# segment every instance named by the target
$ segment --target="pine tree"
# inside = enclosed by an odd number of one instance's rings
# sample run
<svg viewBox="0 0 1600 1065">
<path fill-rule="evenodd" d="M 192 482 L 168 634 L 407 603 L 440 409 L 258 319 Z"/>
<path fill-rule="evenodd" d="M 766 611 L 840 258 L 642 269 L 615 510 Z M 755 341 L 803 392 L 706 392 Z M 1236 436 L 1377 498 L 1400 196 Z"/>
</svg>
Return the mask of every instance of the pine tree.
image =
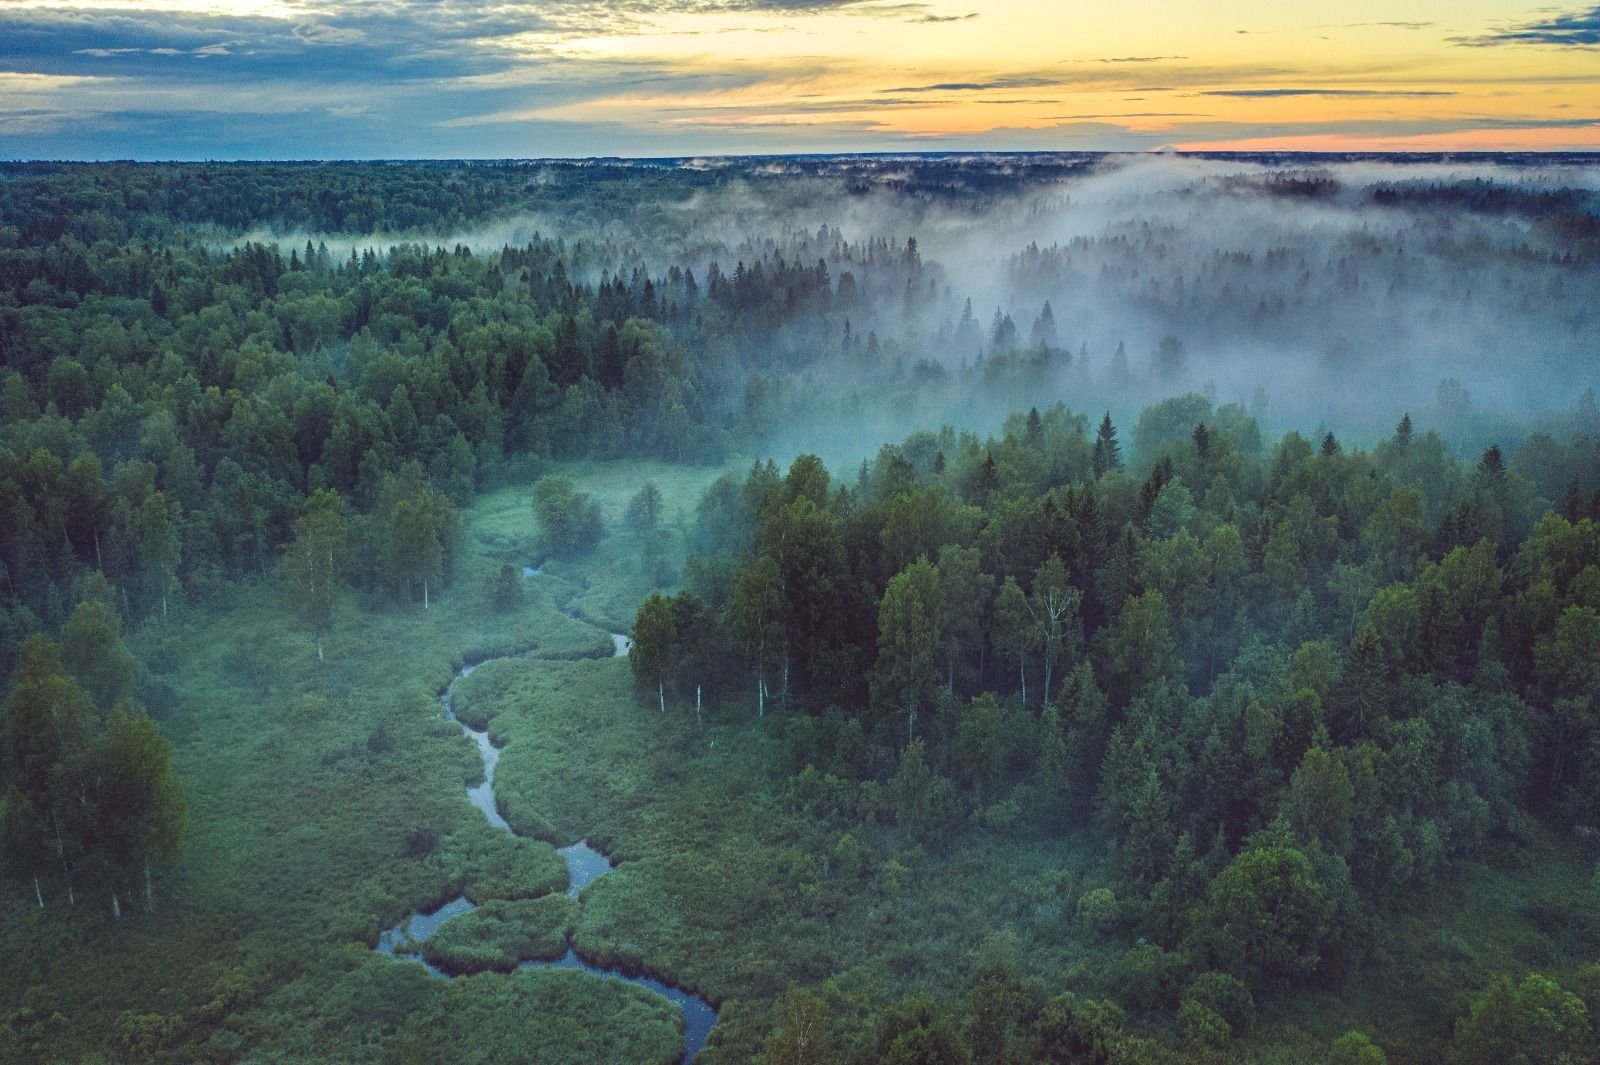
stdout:
<svg viewBox="0 0 1600 1065">
<path fill-rule="evenodd" d="M 1097 434 L 1092 457 L 1092 467 L 1095 478 L 1098 479 L 1110 470 L 1121 468 L 1120 446 L 1117 440 L 1116 430 L 1107 411 L 1099 427 Z"/>
<path fill-rule="evenodd" d="M 1382 643 L 1371 624 L 1363 626 L 1357 635 L 1346 658 L 1334 696 L 1335 704 L 1339 714 L 1340 739 L 1357 738 L 1366 735 L 1368 724 L 1383 711 L 1389 689 L 1388 679 L 1389 667 Z"/>
<path fill-rule="evenodd" d="M 1024 432 L 1023 445 L 1030 450 L 1037 451 L 1042 449 L 1044 442 L 1044 430 L 1040 414 L 1036 406 L 1029 409 Z"/>
<path fill-rule="evenodd" d="M 988 505 L 999 483 L 998 469 L 992 454 L 987 452 L 976 473 L 971 493 L 971 501 L 982 508 Z"/>
</svg>

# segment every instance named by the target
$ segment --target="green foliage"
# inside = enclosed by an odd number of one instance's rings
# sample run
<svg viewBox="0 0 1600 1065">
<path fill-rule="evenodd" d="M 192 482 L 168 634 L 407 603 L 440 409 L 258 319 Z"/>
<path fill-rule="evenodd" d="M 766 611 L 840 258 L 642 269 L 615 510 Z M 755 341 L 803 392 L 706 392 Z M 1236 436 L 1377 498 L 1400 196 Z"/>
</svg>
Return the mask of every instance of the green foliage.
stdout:
<svg viewBox="0 0 1600 1065">
<path fill-rule="evenodd" d="M 1532 972 L 1518 981 L 1503 975 L 1472 999 L 1466 1014 L 1457 1019 L 1451 1049 L 1452 1061 L 1460 1065 L 1487 1065 L 1491 1062 L 1512 1065 L 1566 1065 L 1583 1061 L 1594 1052 L 1593 1029 L 1585 1003 L 1549 977 Z"/>
<path fill-rule="evenodd" d="M 522 576 L 517 567 L 505 562 L 496 573 L 489 587 L 489 600 L 491 609 L 496 613 L 504 614 L 516 609 L 523 601 Z"/>
<path fill-rule="evenodd" d="M 323 635 L 332 625 L 344 585 L 342 571 L 346 563 L 348 530 L 343 501 L 337 494 L 323 489 L 309 497 L 295 527 L 295 538 L 285 549 L 284 569 L 292 587 L 292 593 L 304 619 L 313 632 L 321 659 Z"/>
<path fill-rule="evenodd" d="M 170 858 L 177 851 L 188 818 L 185 797 L 171 767 L 171 747 L 148 717 L 123 699 L 101 718 L 84 689 L 65 672 L 57 646 L 34 636 L 24 644 L 0 721 L 0 772 L 8 785 L 0 819 L 9 873 L 30 882 L 41 910 L 47 906 L 43 883 L 74 904 L 78 893 L 101 895 L 118 918 L 125 902 L 141 896 L 147 909 L 155 908 L 150 864 Z M 94 623 L 98 615 L 92 606 L 76 615 L 79 666 L 94 655 L 85 644 L 91 634 L 114 639 L 115 626 Z M 99 680 L 108 676 L 104 668 L 90 668 L 87 674 Z"/>
<path fill-rule="evenodd" d="M 599 506 L 589 494 L 577 491 L 571 479 L 563 476 L 551 475 L 540 479 L 534 486 L 533 495 L 534 512 L 543 536 L 544 548 L 558 558 L 572 558 L 593 549 L 603 534 Z"/>
<path fill-rule="evenodd" d="M 935 1001 L 926 997 L 911 997 L 887 1009 L 880 1023 L 873 1049 L 873 1060 L 896 1065 L 960 1065 L 971 1060 L 971 1051 L 950 1012 Z"/>
<path fill-rule="evenodd" d="M 1354 793 L 1347 768 L 1326 750 L 1314 747 L 1307 750 L 1291 778 L 1284 800 L 1285 814 L 1298 837 L 1308 843 L 1319 843 L 1334 853 L 1346 854 L 1350 845 Z"/>
<path fill-rule="evenodd" d="M 1326 1065 L 1387 1065 L 1387 1058 L 1383 1051 L 1363 1033 L 1356 1031 L 1350 1031 L 1340 1036 L 1334 1040 L 1329 1051 Z"/>
<path fill-rule="evenodd" d="M 1249 1030 L 1255 1020 L 1255 1003 L 1249 990 L 1239 979 L 1226 973 L 1212 971 L 1202 973 L 1193 979 L 1183 993 L 1184 1005 L 1192 1003 L 1218 1018 L 1225 1024 L 1227 1037 L 1241 1036 Z M 1213 1026 L 1206 1024 L 1208 1030 Z"/>
<path fill-rule="evenodd" d="M 829 1032 L 831 1014 L 826 1000 L 805 988 L 792 987 L 780 997 L 774 1007 L 772 1030 L 763 1047 L 764 1061 L 770 1065 L 830 1065 L 837 1060 Z"/>
<path fill-rule="evenodd" d="M 566 865 L 550 844 L 539 840 L 512 837 L 488 852 L 467 868 L 463 892 L 470 900 L 481 904 L 491 900 L 533 899 L 564 889 L 568 882 Z"/>
<path fill-rule="evenodd" d="M 658 488 L 652 482 L 646 482 L 629 502 L 624 520 L 627 527 L 639 536 L 649 536 L 655 533 L 661 521 L 663 508 L 662 496 Z"/>
<path fill-rule="evenodd" d="M 679 654 L 679 639 L 672 601 L 653 591 L 640 608 L 633 627 L 633 642 L 628 654 L 637 685 L 642 690 L 655 689 L 660 711 L 666 712 L 664 690 L 667 680 L 675 671 Z"/>
<path fill-rule="evenodd" d="M 547 895 L 532 899 L 486 902 L 472 911 L 446 920 L 422 945 L 423 957 L 448 972 L 462 974 L 489 970 L 509 971 L 523 960 L 553 960 L 564 954 L 578 915 L 578 902 L 563 895 Z"/>
<path fill-rule="evenodd" d="M 140 665 L 123 642 L 120 618 L 108 603 L 97 599 L 87 599 L 78 604 L 62 629 L 60 654 L 63 666 L 92 698 L 97 708 L 103 713 L 132 696 Z"/>
<path fill-rule="evenodd" d="M 879 608 L 878 655 L 879 683 L 885 693 L 885 700 L 894 702 L 905 710 L 908 739 L 914 732 L 919 711 L 928 703 L 936 682 L 935 664 L 943 617 L 944 605 L 937 569 L 924 558 L 920 558 L 889 581 Z"/>
<path fill-rule="evenodd" d="M 1209 957 L 1219 969 L 1240 979 L 1247 986 L 1260 987 L 1273 980 L 1302 978 L 1314 971 L 1321 958 L 1322 941 L 1327 934 L 1328 906 L 1324 886 L 1315 879 L 1310 863 L 1300 851 L 1282 844 L 1242 850 L 1210 884 L 1205 905 L 1195 926 Z"/>
<path fill-rule="evenodd" d="M 1116 925 L 1119 912 L 1117 900 L 1113 889 L 1101 887 L 1086 892 L 1079 900 L 1077 912 L 1078 919 L 1092 935 L 1104 934 Z"/>
<path fill-rule="evenodd" d="M 412 595 L 420 589 L 425 609 L 430 605 L 430 588 L 439 585 L 451 571 L 459 535 L 459 519 L 455 506 L 448 497 L 431 486 L 418 467 L 410 465 L 398 475 L 385 474 L 379 486 L 377 511 L 380 569 L 389 585 L 397 591 Z M 331 520 L 326 509 L 323 520 Z"/>
<path fill-rule="evenodd" d="M 511 1060 L 535 1060 L 556 1065 L 598 1062 L 668 1065 L 682 1055 L 681 1016 L 671 1002 L 637 986 L 573 971 L 544 969 L 515 972 L 501 977 L 457 980 L 422 1001 L 418 1009 L 404 1016 L 390 1046 L 399 1060 L 427 1064 L 451 1062 L 482 1065 Z M 529 1017 L 540 1018 L 537 1026 L 526 1023 Z"/>
</svg>

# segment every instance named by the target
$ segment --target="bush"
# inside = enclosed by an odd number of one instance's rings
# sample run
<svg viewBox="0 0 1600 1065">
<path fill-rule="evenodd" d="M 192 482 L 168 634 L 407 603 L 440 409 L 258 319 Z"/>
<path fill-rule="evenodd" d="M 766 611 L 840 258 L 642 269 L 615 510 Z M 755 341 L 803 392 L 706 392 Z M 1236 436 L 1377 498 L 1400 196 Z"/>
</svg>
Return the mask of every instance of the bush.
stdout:
<svg viewBox="0 0 1600 1065">
<path fill-rule="evenodd" d="M 522 599 L 522 585 L 520 573 L 516 567 L 506 563 L 501 566 L 497 574 L 490 583 L 490 607 L 497 613 L 508 613 L 519 605 Z"/>
<path fill-rule="evenodd" d="M 1196 1049 L 1203 1048 L 1220 1050 L 1226 1046 L 1232 1036 L 1232 1028 L 1223 1017 L 1208 1007 L 1191 999 L 1186 999 L 1178 1011 L 1178 1021 L 1186 1047 Z"/>
<path fill-rule="evenodd" d="M 1547 976 L 1532 972 L 1519 983 L 1504 975 L 1472 1000 L 1467 1014 L 1456 1021 L 1452 1059 L 1461 1065 L 1561 1065 L 1592 1060 L 1592 1030 L 1584 1003 Z"/>
<path fill-rule="evenodd" d="M 1077 910 L 1078 919 L 1092 934 L 1099 935 L 1104 934 L 1115 926 L 1118 918 L 1119 907 L 1114 892 L 1109 888 L 1097 888 L 1086 893 L 1080 898 Z"/>
<path fill-rule="evenodd" d="M 1334 1040 L 1327 1059 L 1327 1065 L 1387 1065 L 1387 1059 L 1383 1051 L 1371 1042 L 1365 1034 L 1356 1031 L 1348 1032 Z"/>
<path fill-rule="evenodd" d="M 1249 1029 L 1254 1019 L 1254 1004 L 1252 995 L 1242 982 L 1228 974 L 1214 971 L 1200 974 L 1190 983 L 1183 996 L 1184 1003 L 1194 1002 L 1214 1012 L 1228 1024 L 1231 1036 L 1241 1035 Z"/>
<path fill-rule="evenodd" d="M 1163 950 L 1155 944 L 1144 943 L 1128 951 L 1114 965 L 1111 974 L 1118 998 L 1129 1007 L 1149 1011 L 1170 1009 L 1176 1002 L 1185 964 L 1181 956 Z"/>
</svg>

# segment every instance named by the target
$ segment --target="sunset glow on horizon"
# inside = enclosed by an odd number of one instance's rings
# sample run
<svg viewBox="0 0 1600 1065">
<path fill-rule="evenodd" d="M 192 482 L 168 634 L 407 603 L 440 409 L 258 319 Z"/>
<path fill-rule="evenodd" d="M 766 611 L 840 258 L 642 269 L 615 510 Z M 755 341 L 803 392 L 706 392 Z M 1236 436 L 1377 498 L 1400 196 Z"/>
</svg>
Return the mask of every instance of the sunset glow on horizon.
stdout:
<svg viewBox="0 0 1600 1065">
<path fill-rule="evenodd" d="M 1480 2 L 1342 5 L 1337 17 L 1239 0 L 1198 10 L 1168 1 L 1092 7 L 1014 0 L 975 5 L 944 0 L 614 0 L 604 3 L 383 0 L 67 0 L 0 3 L 0 153 L 12 158 L 490 157 L 938 150 L 1224 150 L 1388 151 L 1600 150 L 1600 7 L 1562 9 Z"/>
</svg>

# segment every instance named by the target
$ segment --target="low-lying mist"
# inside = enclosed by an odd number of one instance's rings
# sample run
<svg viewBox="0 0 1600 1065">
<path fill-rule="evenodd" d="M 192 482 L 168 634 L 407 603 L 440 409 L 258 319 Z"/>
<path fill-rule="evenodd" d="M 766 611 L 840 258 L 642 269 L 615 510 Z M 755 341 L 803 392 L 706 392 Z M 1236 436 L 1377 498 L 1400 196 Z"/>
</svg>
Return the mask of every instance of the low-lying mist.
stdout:
<svg viewBox="0 0 1600 1065">
<path fill-rule="evenodd" d="M 1189 391 L 1248 405 L 1277 425 L 1323 425 L 1363 435 L 1386 430 L 1405 409 L 1446 428 L 1471 412 L 1521 418 L 1578 404 L 1600 374 L 1600 168 L 1572 158 L 1254 158 L 1153 155 L 915 157 L 694 161 L 633 166 L 637 188 L 624 202 L 588 195 L 565 208 L 514 211 L 447 233 L 317 235 L 336 255 L 400 240 L 470 248 L 483 255 L 542 236 L 564 242 L 571 278 L 594 285 L 609 277 L 663 278 L 674 267 L 733 278 L 739 268 L 825 265 L 824 300 L 782 310 L 770 331 L 740 336 L 739 362 L 750 372 L 769 360 L 748 349 L 768 345 L 826 401 L 834 388 L 875 388 L 885 367 L 906 379 L 918 363 L 924 390 L 915 415 L 975 413 L 974 379 L 1007 401 L 982 414 L 995 419 L 1016 396 L 1088 410 L 1133 410 L 1152 399 Z M 594 167 L 551 163 L 528 166 L 529 195 L 575 189 L 595 179 Z M 855 403 L 863 420 L 902 422 L 907 411 Z M 854 439 L 891 426 L 833 424 L 829 432 Z M 261 228 L 249 236 L 293 245 L 309 235 Z"/>
</svg>

